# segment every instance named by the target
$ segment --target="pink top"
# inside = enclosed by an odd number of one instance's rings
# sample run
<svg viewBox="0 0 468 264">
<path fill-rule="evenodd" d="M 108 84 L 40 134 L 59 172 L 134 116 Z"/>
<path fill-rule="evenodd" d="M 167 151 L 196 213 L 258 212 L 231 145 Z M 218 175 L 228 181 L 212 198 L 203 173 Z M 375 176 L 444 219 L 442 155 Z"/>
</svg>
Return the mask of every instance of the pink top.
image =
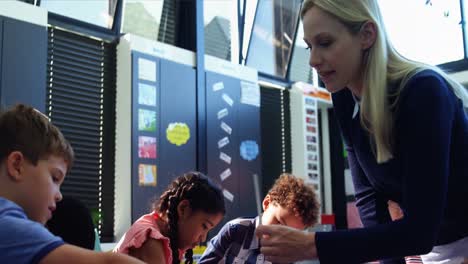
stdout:
<svg viewBox="0 0 468 264">
<path fill-rule="evenodd" d="M 131 247 L 140 248 L 143 244 L 148 238 L 159 240 L 162 242 L 165 256 L 166 264 L 172 264 L 172 251 L 170 247 L 170 239 L 162 235 L 156 222 L 159 217 L 157 213 L 153 212 L 153 213 L 144 215 L 137 220 L 124 235 L 116 246 L 113 251 L 121 253 L 128 254 Z M 183 256 L 180 254 L 184 252 L 179 252 L 180 259 Z"/>
</svg>

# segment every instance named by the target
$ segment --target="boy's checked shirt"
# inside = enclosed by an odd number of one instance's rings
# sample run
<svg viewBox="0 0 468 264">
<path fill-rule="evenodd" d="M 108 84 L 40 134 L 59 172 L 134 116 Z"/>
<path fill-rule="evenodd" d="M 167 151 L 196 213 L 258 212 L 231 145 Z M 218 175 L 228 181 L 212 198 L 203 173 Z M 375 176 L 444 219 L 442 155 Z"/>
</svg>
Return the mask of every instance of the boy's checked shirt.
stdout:
<svg viewBox="0 0 468 264">
<path fill-rule="evenodd" d="M 259 239 L 255 235 L 255 230 L 259 223 L 259 215 L 255 218 L 241 218 L 235 219 L 225 224 L 218 234 L 208 242 L 208 247 L 202 256 L 198 263 L 201 264 L 221 263 L 226 264 L 240 264 L 244 263 L 249 264 L 259 264 L 266 263 L 271 264 L 271 262 L 265 261 L 264 256 L 260 251 Z"/>
</svg>

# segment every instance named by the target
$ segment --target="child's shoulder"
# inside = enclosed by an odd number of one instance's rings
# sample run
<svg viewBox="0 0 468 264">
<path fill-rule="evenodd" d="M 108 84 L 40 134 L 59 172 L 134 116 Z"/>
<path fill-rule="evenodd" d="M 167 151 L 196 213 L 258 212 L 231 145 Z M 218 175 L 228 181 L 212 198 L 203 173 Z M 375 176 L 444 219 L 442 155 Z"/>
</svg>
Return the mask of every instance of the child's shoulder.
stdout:
<svg viewBox="0 0 468 264">
<path fill-rule="evenodd" d="M 15 218 L 22 219 L 26 219 L 27 218 L 24 212 L 24 210 L 15 203 L 7 199 L 0 197 L 0 219 L 10 218 L 14 219 Z"/>
<path fill-rule="evenodd" d="M 161 233 L 159 226 L 156 223 L 155 219 L 154 214 L 146 214 L 139 218 L 131 227 L 127 232 L 127 236 L 136 238 L 137 237 L 141 237 L 141 239 L 145 240 L 146 238 L 151 237 L 155 239 L 169 239 Z"/>
<path fill-rule="evenodd" d="M 240 217 L 231 220 L 224 225 L 215 238 L 230 241 L 243 241 L 244 237 L 254 232 L 255 230 L 255 222 L 256 218 L 244 217 Z"/>
<path fill-rule="evenodd" d="M 224 233 L 229 233 L 232 235 L 240 233 L 244 233 L 248 231 L 250 229 L 254 229 L 255 227 L 255 222 L 256 218 L 246 217 L 241 217 L 231 220 L 224 225 L 221 232 Z"/>
<path fill-rule="evenodd" d="M 25 212 L 20 206 L 13 202 L 7 199 L 0 197 L 0 234 L 5 235 L 14 231 L 14 230 L 23 226 L 27 227 L 29 226 L 41 229 L 45 229 L 45 227 L 38 223 L 33 221 L 28 218 Z"/>
<path fill-rule="evenodd" d="M 169 238 L 163 235 L 160 230 L 158 226 L 155 222 L 154 214 L 147 214 L 139 218 L 130 228 L 125 234 L 117 245 L 114 251 L 122 253 L 128 254 L 128 250 L 133 247 L 135 248 L 139 248 L 150 238 L 157 240 L 162 242 L 164 248 L 169 248 Z"/>
<path fill-rule="evenodd" d="M 41 224 L 28 219 L 21 207 L 6 199 L 0 197 L 0 263 L 24 263 L 37 262 L 44 256 L 56 248 L 64 244 L 62 239 L 52 234 Z M 14 260 L 8 258 L 15 256 Z M 17 246 L 21 244 L 21 248 Z M 26 241 L 29 243 L 22 243 Z"/>
<path fill-rule="evenodd" d="M 238 217 L 228 222 L 228 225 L 235 226 L 250 226 L 255 224 L 256 217 Z"/>
<path fill-rule="evenodd" d="M 10 239 L 19 236 L 28 236 L 28 234 L 31 236 L 40 236 L 50 238 L 56 237 L 48 231 L 43 225 L 37 222 L 30 220 L 27 216 L 23 209 L 15 203 L 6 199 L 0 197 L 0 231 L 2 240 L 3 242 L 7 235 Z M 21 228 L 25 227 L 25 229 Z"/>
</svg>

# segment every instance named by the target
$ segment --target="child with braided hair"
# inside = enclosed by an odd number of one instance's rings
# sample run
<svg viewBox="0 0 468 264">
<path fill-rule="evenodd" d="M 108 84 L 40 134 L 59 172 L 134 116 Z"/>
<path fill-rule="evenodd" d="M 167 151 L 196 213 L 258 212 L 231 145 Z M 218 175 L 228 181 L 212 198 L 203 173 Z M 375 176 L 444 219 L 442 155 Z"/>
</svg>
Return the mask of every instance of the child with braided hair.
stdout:
<svg viewBox="0 0 468 264">
<path fill-rule="evenodd" d="M 205 241 L 208 232 L 218 224 L 224 216 L 225 212 L 224 198 L 221 189 L 206 176 L 198 172 L 189 172 L 175 179 L 154 205 L 152 213 L 145 215 L 138 219 L 124 235 L 113 251 L 127 254 L 149 263 L 179 264 L 185 251 L 185 264 L 193 264 L 193 255 L 192 248 Z"/>
</svg>

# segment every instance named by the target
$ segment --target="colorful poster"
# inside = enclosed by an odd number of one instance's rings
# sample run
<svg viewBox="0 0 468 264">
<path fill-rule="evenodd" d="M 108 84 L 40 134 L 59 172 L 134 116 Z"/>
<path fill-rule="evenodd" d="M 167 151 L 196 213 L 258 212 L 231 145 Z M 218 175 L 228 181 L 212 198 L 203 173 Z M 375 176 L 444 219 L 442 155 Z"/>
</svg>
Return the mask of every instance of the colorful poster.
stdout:
<svg viewBox="0 0 468 264">
<path fill-rule="evenodd" d="M 155 86 L 142 83 L 139 83 L 139 90 L 138 103 L 144 105 L 152 106 L 156 106 L 156 88 Z"/>
<path fill-rule="evenodd" d="M 140 136 L 138 138 L 138 154 L 139 158 L 151 158 L 155 159 L 156 157 L 156 138 L 154 137 Z"/>
<path fill-rule="evenodd" d="M 174 145 L 179 146 L 186 144 L 190 138 L 190 129 L 187 124 L 183 123 L 179 123 L 175 122 L 177 123 L 170 123 L 167 128 L 166 131 L 166 137 L 169 142 Z"/>
<path fill-rule="evenodd" d="M 157 184 L 157 168 L 155 165 L 139 164 L 139 168 L 138 172 L 139 176 L 139 185 L 142 186 L 156 186 Z"/>
<path fill-rule="evenodd" d="M 251 161 L 255 159 L 258 156 L 259 152 L 259 148 L 257 142 L 252 140 L 245 140 L 244 142 L 243 140 L 240 146 L 240 155 L 244 160 Z"/>
<path fill-rule="evenodd" d="M 139 109 L 138 112 L 138 129 L 139 131 L 156 132 L 156 112 L 151 110 Z"/>
</svg>

